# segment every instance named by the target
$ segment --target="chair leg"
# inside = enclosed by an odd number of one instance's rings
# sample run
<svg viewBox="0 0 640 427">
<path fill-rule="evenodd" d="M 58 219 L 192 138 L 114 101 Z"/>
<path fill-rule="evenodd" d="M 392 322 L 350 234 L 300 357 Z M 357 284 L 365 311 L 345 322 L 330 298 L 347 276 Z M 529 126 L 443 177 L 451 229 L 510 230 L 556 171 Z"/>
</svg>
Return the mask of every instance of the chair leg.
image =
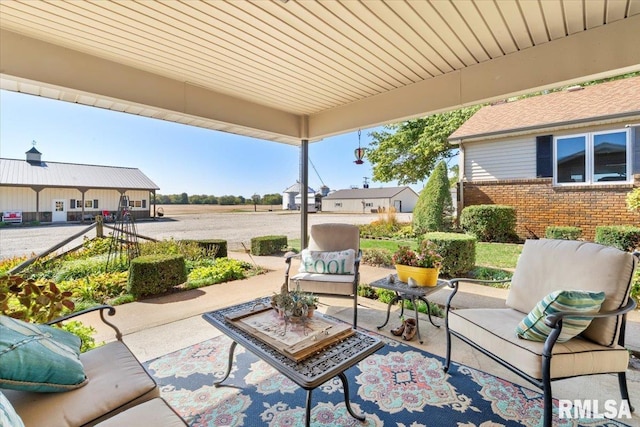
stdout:
<svg viewBox="0 0 640 427">
<path fill-rule="evenodd" d="M 622 399 L 627 401 L 629 408 L 631 412 L 634 412 L 634 408 L 631 403 L 629 396 L 629 395 L 626 376 L 626 372 L 619 372 L 618 375 L 618 380 Z"/>
<path fill-rule="evenodd" d="M 357 290 L 356 293 L 354 295 L 354 305 L 353 312 L 354 310 L 353 317 L 353 329 L 356 330 L 357 328 L 357 296 L 358 298 Z"/>
<path fill-rule="evenodd" d="M 448 326 L 448 324 L 445 325 L 446 339 L 446 358 L 445 363 L 443 369 L 445 373 L 447 373 L 450 367 L 451 357 L 451 335 Z"/>
<path fill-rule="evenodd" d="M 542 368 L 543 372 L 542 384 L 543 394 L 543 409 L 544 413 L 543 418 L 543 427 L 552 427 L 553 406 L 552 397 L 552 391 L 550 373 L 551 357 L 543 356 L 543 364 Z"/>
</svg>

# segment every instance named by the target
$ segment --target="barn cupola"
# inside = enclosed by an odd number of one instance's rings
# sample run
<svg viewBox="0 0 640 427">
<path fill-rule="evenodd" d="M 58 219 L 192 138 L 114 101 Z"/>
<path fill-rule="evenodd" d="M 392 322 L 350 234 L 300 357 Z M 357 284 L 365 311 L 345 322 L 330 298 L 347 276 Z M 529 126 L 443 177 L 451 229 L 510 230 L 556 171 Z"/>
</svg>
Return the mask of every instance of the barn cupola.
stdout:
<svg viewBox="0 0 640 427">
<path fill-rule="evenodd" d="M 33 165 L 41 165 L 42 161 L 41 159 L 42 155 L 34 146 L 26 152 L 26 161 L 29 163 Z"/>
</svg>

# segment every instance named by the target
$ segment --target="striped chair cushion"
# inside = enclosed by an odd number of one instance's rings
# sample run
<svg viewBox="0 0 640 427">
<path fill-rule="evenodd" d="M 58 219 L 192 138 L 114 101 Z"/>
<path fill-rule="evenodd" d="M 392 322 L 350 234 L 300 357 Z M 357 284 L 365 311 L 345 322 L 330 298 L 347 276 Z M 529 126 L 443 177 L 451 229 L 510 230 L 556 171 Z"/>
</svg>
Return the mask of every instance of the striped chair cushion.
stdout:
<svg viewBox="0 0 640 427">
<path fill-rule="evenodd" d="M 593 314 L 598 312 L 605 297 L 605 292 L 595 292 L 572 290 L 570 291 L 556 291 L 549 294 L 542 299 L 520 323 L 516 328 L 516 334 L 521 338 L 537 341 L 545 341 L 552 329 L 543 322 L 547 315 L 562 311 L 569 311 Z M 566 342 L 586 329 L 593 319 L 589 317 L 583 317 L 571 316 L 563 318 L 563 324 L 562 331 L 557 341 Z"/>
</svg>

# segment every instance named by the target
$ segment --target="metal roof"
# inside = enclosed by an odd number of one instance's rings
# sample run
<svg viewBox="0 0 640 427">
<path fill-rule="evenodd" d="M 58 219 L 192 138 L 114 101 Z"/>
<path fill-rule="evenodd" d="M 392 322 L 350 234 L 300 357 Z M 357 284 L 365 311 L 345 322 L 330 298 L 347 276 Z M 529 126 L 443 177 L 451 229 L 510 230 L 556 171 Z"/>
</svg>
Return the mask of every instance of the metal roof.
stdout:
<svg viewBox="0 0 640 427">
<path fill-rule="evenodd" d="M 360 199 L 364 198 L 371 199 L 388 199 L 395 196 L 406 189 L 408 189 L 412 192 L 417 195 L 414 190 L 407 186 L 403 186 L 401 187 L 366 188 L 350 189 L 338 190 L 324 197 L 324 199 Z"/>
<path fill-rule="evenodd" d="M 54 162 L 46 162 L 32 163 L 22 160 L 0 158 L 0 186 L 31 186 L 100 189 L 139 190 L 159 190 L 158 186 L 138 169 L 134 168 L 91 165 Z"/>
<path fill-rule="evenodd" d="M 498 0 L 466 0 L 224 1 L 138 1 L 0 0 L 0 88 L 290 144 L 300 145 L 302 139 L 316 141 L 325 137 L 556 86 L 640 69 L 640 0 Z"/>
<path fill-rule="evenodd" d="M 295 183 L 283 191 L 283 193 L 294 193 L 299 194 L 301 189 L 301 184 L 298 182 Z M 308 193 L 315 193 L 315 189 L 314 191 L 311 187 L 308 187 Z"/>
<path fill-rule="evenodd" d="M 483 107 L 479 110 L 453 133 L 448 139 L 453 142 L 465 139 L 502 135 L 514 132 L 533 131 L 555 127 L 581 123 L 592 123 L 600 121 L 622 120 L 640 116 L 640 77 L 632 77 L 580 88 L 576 87 L 568 90 Z"/>
</svg>

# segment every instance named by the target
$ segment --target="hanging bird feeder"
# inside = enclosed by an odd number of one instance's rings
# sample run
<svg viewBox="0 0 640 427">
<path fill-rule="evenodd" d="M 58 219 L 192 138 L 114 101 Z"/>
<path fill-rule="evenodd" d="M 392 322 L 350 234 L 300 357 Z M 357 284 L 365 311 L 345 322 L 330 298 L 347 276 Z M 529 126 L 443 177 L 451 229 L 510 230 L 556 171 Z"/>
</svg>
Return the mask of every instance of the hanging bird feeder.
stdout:
<svg viewBox="0 0 640 427">
<path fill-rule="evenodd" d="M 359 128 L 358 133 L 358 147 L 354 152 L 356 159 L 354 163 L 359 165 L 364 163 L 362 159 L 364 158 L 365 153 L 365 149 L 360 146 L 361 131 Z"/>
</svg>

